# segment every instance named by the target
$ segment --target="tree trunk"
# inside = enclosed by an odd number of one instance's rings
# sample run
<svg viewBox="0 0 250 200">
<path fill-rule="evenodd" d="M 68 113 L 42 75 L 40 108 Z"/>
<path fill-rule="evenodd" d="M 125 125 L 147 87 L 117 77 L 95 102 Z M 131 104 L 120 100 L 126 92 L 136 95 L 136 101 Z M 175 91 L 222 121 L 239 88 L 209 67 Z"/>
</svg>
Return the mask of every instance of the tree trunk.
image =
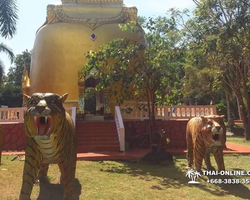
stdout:
<svg viewBox="0 0 250 200">
<path fill-rule="evenodd" d="M 245 140 L 250 140 L 250 123 L 248 122 L 245 126 L 244 124 L 245 134 Z M 249 121 L 249 120 L 248 119 L 248 121 Z"/>
<path fill-rule="evenodd" d="M 153 140 L 152 135 L 153 127 L 152 129 L 152 124 L 151 121 L 152 123 L 151 117 L 152 119 L 151 115 L 152 115 L 151 111 L 150 98 L 150 92 L 147 88 L 147 98 L 148 110 L 149 122 L 150 136 L 150 146 L 152 146 L 152 140 Z"/>
<path fill-rule="evenodd" d="M 154 101 L 154 91 L 149 89 L 148 90 L 148 96 L 147 94 L 148 98 L 148 113 L 149 117 L 150 133 L 150 145 L 151 147 L 154 146 L 156 141 L 155 140 L 155 115 L 154 108 L 155 110 Z"/>
<path fill-rule="evenodd" d="M 152 140 L 153 144 L 155 144 L 156 143 L 155 138 L 156 130 L 155 115 L 155 111 L 154 98 L 154 94 L 152 91 L 152 113 L 151 111 L 152 117 L 151 115 L 152 119 L 151 117 L 152 122 L 151 120 L 152 126 L 152 135 L 153 133 L 152 137 L 153 135 Z"/>
<path fill-rule="evenodd" d="M 245 132 L 245 140 L 250 140 L 250 119 L 248 113 L 250 111 L 247 111 L 244 104 L 243 98 L 237 91 L 236 93 L 235 91 L 237 100 L 239 111 L 239 113 L 243 122 L 243 124 Z"/>
<path fill-rule="evenodd" d="M 240 110 L 240 104 L 238 98 L 236 97 L 238 109 L 239 119 L 242 120 L 242 118 Z"/>
<path fill-rule="evenodd" d="M 230 122 L 231 120 L 231 114 L 230 101 L 229 95 L 225 92 L 226 101 L 227 107 L 227 122 Z"/>
</svg>

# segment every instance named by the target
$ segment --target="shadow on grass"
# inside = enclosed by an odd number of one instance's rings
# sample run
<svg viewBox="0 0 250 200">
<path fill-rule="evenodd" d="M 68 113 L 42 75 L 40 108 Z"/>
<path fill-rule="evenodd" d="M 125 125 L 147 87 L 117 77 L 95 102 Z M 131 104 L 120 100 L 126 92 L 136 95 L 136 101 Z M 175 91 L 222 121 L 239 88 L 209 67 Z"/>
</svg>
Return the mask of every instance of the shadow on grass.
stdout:
<svg viewBox="0 0 250 200">
<path fill-rule="evenodd" d="M 75 179 L 73 195 L 72 198 L 68 199 L 63 199 L 63 186 L 60 184 L 42 183 L 40 183 L 40 192 L 38 197 L 37 200 L 77 200 L 81 199 L 79 197 L 81 194 L 81 185 L 78 179 Z"/>
<path fill-rule="evenodd" d="M 198 187 L 205 191 L 209 192 L 214 195 L 219 196 L 232 195 L 236 197 L 239 197 L 243 199 L 250 199 L 250 191 L 248 187 L 247 187 L 243 184 L 210 184 L 205 184 L 204 182 L 208 181 L 206 180 L 209 179 L 227 179 L 227 180 L 231 179 L 231 180 L 236 178 L 232 176 L 204 176 L 208 178 L 206 178 L 203 177 L 199 179 L 201 179 L 204 181 L 202 184 L 198 185 Z M 218 187 L 216 187 L 210 188 L 210 185 L 215 185 Z"/>
<path fill-rule="evenodd" d="M 222 184 L 211 187 L 211 184 L 206 182 L 208 178 L 215 179 L 215 175 L 211 177 L 203 176 L 198 180 L 202 183 L 197 185 L 192 185 L 188 184 L 189 178 L 186 177 L 186 173 L 187 171 L 186 166 L 186 162 L 181 161 L 180 159 L 186 159 L 186 155 L 180 155 L 173 162 L 169 161 L 165 161 L 159 164 L 149 164 L 144 161 L 134 162 L 119 162 L 123 165 L 115 165 L 108 163 L 103 162 L 103 168 L 100 170 L 103 172 L 114 173 L 127 174 L 131 176 L 137 177 L 143 181 L 153 181 L 156 183 L 150 188 L 153 190 L 166 190 L 170 188 L 179 189 L 183 188 L 183 186 L 192 188 L 193 187 L 197 187 L 204 191 L 210 193 L 211 195 L 220 197 L 221 196 L 231 195 L 245 199 L 250 199 L 250 192 L 248 188 L 243 184 L 231 185 Z M 224 176 L 223 178 L 234 179 L 234 177 Z"/>
</svg>

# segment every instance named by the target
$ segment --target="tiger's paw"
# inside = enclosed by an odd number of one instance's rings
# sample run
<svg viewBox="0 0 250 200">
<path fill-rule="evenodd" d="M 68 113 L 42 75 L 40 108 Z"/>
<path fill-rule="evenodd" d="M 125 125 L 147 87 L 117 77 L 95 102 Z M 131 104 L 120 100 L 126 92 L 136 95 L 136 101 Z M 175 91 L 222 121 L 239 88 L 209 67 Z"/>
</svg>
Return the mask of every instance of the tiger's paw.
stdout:
<svg viewBox="0 0 250 200">
<path fill-rule="evenodd" d="M 216 171 L 216 169 L 212 166 L 210 166 L 206 168 L 208 169 L 206 170 L 211 171 Z"/>
</svg>

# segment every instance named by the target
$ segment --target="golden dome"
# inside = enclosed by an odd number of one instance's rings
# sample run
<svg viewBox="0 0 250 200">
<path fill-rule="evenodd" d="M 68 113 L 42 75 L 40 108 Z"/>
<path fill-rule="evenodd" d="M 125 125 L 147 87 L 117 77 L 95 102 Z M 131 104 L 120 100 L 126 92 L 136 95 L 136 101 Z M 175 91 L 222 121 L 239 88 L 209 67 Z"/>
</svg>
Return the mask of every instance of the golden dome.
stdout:
<svg viewBox="0 0 250 200">
<path fill-rule="evenodd" d="M 66 103 L 69 105 L 77 105 L 79 101 L 78 80 L 78 71 L 81 70 L 88 61 L 85 54 L 90 50 L 96 51 L 100 45 L 107 43 L 113 39 L 122 38 L 126 38 L 138 41 L 144 41 L 144 31 L 138 26 L 141 32 L 132 33 L 129 31 L 122 31 L 119 27 L 120 24 L 124 24 L 131 21 L 137 21 L 137 8 L 133 6 L 128 6 L 124 5 L 122 0 L 76 0 L 62 0 L 62 2 L 47 5 L 47 18 L 46 22 L 37 32 L 32 53 L 30 75 L 30 81 L 29 94 L 37 92 L 51 92 L 60 94 L 69 93 Z M 107 3 L 101 6 L 98 3 Z"/>
</svg>

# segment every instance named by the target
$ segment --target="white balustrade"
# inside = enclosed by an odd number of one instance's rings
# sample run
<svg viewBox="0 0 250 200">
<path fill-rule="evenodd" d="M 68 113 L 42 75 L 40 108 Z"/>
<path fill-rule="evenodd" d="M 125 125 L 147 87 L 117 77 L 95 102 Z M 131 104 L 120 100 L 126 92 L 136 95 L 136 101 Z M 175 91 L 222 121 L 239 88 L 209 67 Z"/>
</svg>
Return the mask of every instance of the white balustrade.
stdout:
<svg viewBox="0 0 250 200">
<path fill-rule="evenodd" d="M 156 119 L 168 120 L 175 119 L 189 119 L 193 117 L 200 116 L 216 115 L 217 114 L 215 105 L 206 105 L 202 106 L 198 105 L 195 105 L 191 106 L 172 106 L 156 107 L 155 111 Z M 123 119 L 130 120 L 143 120 L 148 119 L 148 115 L 146 110 L 141 110 L 135 107 L 131 106 L 121 106 L 122 115 Z"/>
<path fill-rule="evenodd" d="M 0 123 L 7 123 L 5 122 L 9 123 L 11 122 L 22 123 L 24 120 L 24 113 L 26 110 L 26 108 L 25 107 L 21 107 L 19 108 L 0 108 Z"/>
<path fill-rule="evenodd" d="M 21 107 L 17 108 L 0 108 L 0 122 L 1 124 L 6 123 L 23 123 L 24 121 L 24 114 L 27 109 L 26 107 Z M 71 116 L 75 125 L 76 122 L 76 107 L 66 107 L 65 109 Z"/>
<path fill-rule="evenodd" d="M 120 109 L 120 107 L 119 106 L 115 106 L 115 121 L 117 129 L 118 136 L 120 145 L 120 151 L 125 151 L 125 130 L 123 122 L 122 115 Z"/>
</svg>

